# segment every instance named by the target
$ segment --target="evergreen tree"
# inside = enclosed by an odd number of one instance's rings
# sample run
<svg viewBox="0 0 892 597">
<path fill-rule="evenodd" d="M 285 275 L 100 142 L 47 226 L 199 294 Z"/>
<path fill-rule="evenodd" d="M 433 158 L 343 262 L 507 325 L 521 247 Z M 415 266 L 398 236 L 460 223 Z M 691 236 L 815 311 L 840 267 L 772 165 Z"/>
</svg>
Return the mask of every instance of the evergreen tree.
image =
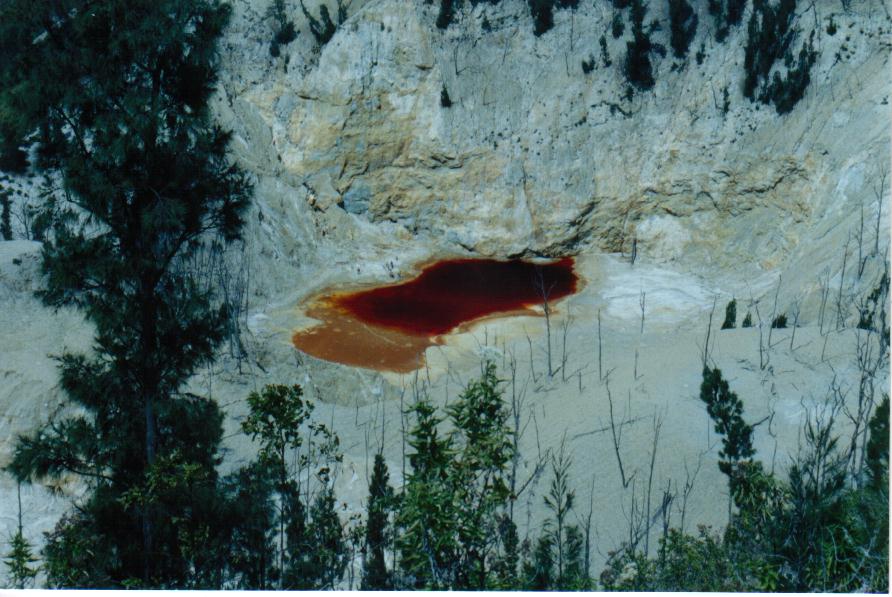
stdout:
<svg viewBox="0 0 892 597">
<path fill-rule="evenodd" d="M 382 453 L 378 452 L 375 456 L 372 476 L 369 488 L 370 495 L 367 508 L 368 516 L 368 522 L 366 527 L 365 550 L 366 554 L 363 567 L 362 590 L 393 590 L 393 583 L 390 571 L 388 571 L 385 556 L 385 550 L 388 544 L 389 528 L 389 514 L 393 506 L 393 490 L 389 484 L 389 473 Z"/>
<path fill-rule="evenodd" d="M 461 0 L 440 0 L 440 8 L 436 22 L 436 26 L 440 29 L 447 29 L 455 20 L 457 10 L 461 8 Z"/>
<path fill-rule="evenodd" d="M 279 575 L 276 542 L 276 508 L 273 498 L 278 477 L 268 464 L 256 462 L 235 472 L 226 480 L 229 508 L 228 520 L 233 522 L 227 566 L 227 577 L 238 589 L 257 590 L 268 590 L 276 587 Z"/>
<path fill-rule="evenodd" d="M 534 591 L 540 591 L 553 590 L 554 584 L 554 546 L 550 535 L 543 533 L 536 542 L 535 549 L 529 558 L 525 559 L 523 565 L 523 573 L 525 585 L 525 590 Z"/>
<path fill-rule="evenodd" d="M 719 469 L 731 479 L 732 492 L 742 464 L 751 461 L 755 451 L 752 444 L 753 428 L 745 423 L 742 417 L 743 403 L 731 389 L 718 368 L 704 367 L 703 376 L 700 391 L 700 399 L 706 404 L 708 413 L 714 422 L 715 432 L 722 436 L 722 448 L 719 453 Z"/>
<path fill-rule="evenodd" d="M 347 562 L 347 553 L 343 526 L 337 512 L 337 504 L 333 488 L 326 476 L 322 475 L 323 488 L 317 496 L 311 508 L 311 521 L 308 529 L 310 538 L 310 570 L 313 574 L 305 576 L 309 586 L 296 588 L 333 589 L 343 577 Z"/>
<path fill-rule="evenodd" d="M 38 560 L 32 554 L 30 543 L 24 538 L 22 519 L 21 494 L 21 482 L 17 486 L 18 512 L 18 524 L 16 532 L 10 540 L 11 548 L 4 561 L 13 588 L 24 589 L 32 582 L 38 571 L 36 567 L 31 566 Z"/>
<path fill-rule="evenodd" d="M 673 50 L 673 54 L 678 58 L 684 58 L 687 54 L 691 43 L 696 33 L 698 22 L 698 18 L 691 5 L 687 0 L 668 0 L 669 4 L 670 36 L 670 44 Z"/>
<path fill-rule="evenodd" d="M 12 240 L 11 215 L 11 200 L 9 190 L 5 188 L 0 187 L 0 215 L 0 236 L 4 240 Z"/>
<path fill-rule="evenodd" d="M 44 246 L 42 265 L 48 284 L 41 297 L 50 307 L 71 304 L 81 309 L 96 329 L 93 355 L 64 355 L 60 360 L 63 390 L 82 413 L 53 423 L 19 442 L 10 469 L 19 480 L 73 474 L 89 480 L 91 492 L 72 529 L 59 529 L 59 539 L 81 531 L 116 556 L 99 562 L 111 585 L 183 586 L 191 573 L 177 527 L 186 518 L 187 496 L 155 495 L 151 501 L 120 499 L 131 490 L 144 487 L 160 458 L 174 456 L 182 466 L 204 468 L 203 478 L 214 480 L 220 418 L 212 405 L 181 394 L 179 389 L 196 368 L 210 361 L 223 334 L 224 314 L 213 308 L 213 297 L 196 283 L 184 263 L 202 240 L 216 235 L 227 241 L 238 237 L 251 189 L 242 172 L 228 161 L 226 150 L 230 135 L 212 123 L 207 103 L 216 85 L 217 41 L 230 16 L 230 7 L 215 0 L 70 0 L 65 2 L 10 0 L 0 7 L 3 58 L 0 62 L 0 135 L 5 146 L 38 142 L 37 170 L 58 174 L 64 183 L 67 218 L 57 220 Z"/>
<path fill-rule="evenodd" d="M 735 328 L 736 324 L 736 301 L 737 300 L 733 299 L 727 304 L 726 309 L 725 318 L 722 324 L 721 329 L 731 329 Z"/>
<path fill-rule="evenodd" d="M 630 17 L 633 39 L 627 43 L 627 51 L 624 66 L 624 72 L 629 83 L 639 90 L 647 90 L 652 88 L 655 83 L 650 55 L 653 49 L 648 33 L 644 29 L 644 21 L 647 10 L 643 0 L 631 0 Z"/>
<path fill-rule="evenodd" d="M 498 533 L 500 548 L 494 560 L 492 568 L 495 577 L 493 587 L 500 590 L 518 590 L 521 586 L 518 571 L 518 566 L 520 562 L 520 543 L 516 525 L 507 514 L 501 514 L 499 518 Z"/>
</svg>

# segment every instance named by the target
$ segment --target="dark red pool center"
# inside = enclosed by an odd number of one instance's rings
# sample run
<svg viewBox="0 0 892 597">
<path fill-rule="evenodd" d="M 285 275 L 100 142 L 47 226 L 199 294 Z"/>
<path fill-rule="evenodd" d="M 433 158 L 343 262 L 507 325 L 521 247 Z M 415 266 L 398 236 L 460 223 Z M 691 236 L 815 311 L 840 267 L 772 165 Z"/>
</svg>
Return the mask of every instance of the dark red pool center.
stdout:
<svg viewBox="0 0 892 597">
<path fill-rule="evenodd" d="M 446 333 L 464 323 L 497 313 L 515 311 L 557 300 L 576 292 L 578 279 L 573 270 L 573 258 L 567 257 L 551 263 L 538 263 L 521 260 L 500 261 L 489 259 L 455 259 L 441 261 L 425 268 L 419 276 L 404 283 L 337 296 L 332 303 L 368 324 L 390 328 L 409 334 L 424 336 L 437 336 Z"/>
</svg>

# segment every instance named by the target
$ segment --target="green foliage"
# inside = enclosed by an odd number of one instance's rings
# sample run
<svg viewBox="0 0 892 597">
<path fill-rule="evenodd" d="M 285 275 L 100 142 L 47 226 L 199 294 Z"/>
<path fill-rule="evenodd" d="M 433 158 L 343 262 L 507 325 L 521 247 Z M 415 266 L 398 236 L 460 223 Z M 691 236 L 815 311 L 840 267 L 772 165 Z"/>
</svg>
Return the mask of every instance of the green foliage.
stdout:
<svg viewBox="0 0 892 597">
<path fill-rule="evenodd" d="M 216 88 L 217 42 L 228 21 L 231 8 L 215 0 L 114 0 L 98 3 L 82 0 L 64 2 L 11 0 L 0 5 L 0 36 L 4 59 L 0 63 L 0 135 L 5 146 L 38 144 L 34 169 L 61 178 L 63 192 L 55 191 L 46 201 L 60 204 L 46 230 L 42 266 L 47 283 L 42 299 L 50 306 L 72 305 L 80 309 L 97 330 L 91 356 L 62 355 L 62 387 L 76 414 L 55 421 L 18 442 L 10 469 L 21 480 L 72 474 L 88 482 L 88 493 L 78 517 L 62 527 L 47 549 L 49 582 L 101 582 L 105 586 L 185 586 L 195 564 L 189 545 L 214 501 L 195 506 L 179 487 L 160 486 L 147 493 L 159 465 L 175 461 L 184 468 L 199 467 L 207 479 L 213 479 L 220 421 L 216 408 L 178 391 L 196 369 L 210 361 L 223 333 L 224 315 L 212 306 L 213 295 L 200 287 L 183 264 L 203 239 L 214 236 L 226 241 L 238 238 L 251 187 L 243 173 L 226 157 L 230 134 L 213 124 L 207 102 Z M 77 557 L 79 544 L 102 557 L 89 562 Z"/>
<path fill-rule="evenodd" d="M 451 482 L 450 468 L 454 453 L 451 439 L 440 435 L 438 427 L 442 419 L 436 416 L 435 408 L 422 398 L 409 411 L 416 421 L 409 432 L 408 443 L 414 452 L 409 456 L 411 470 L 404 485 L 397 522 L 400 532 L 397 541 L 401 571 L 409 588 L 442 588 L 451 585 L 453 576 L 450 572 L 457 558 L 457 526 L 454 496 L 456 491 Z"/>
<path fill-rule="evenodd" d="M 380 452 L 375 455 L 372 475 L 369 488 L 370 495 L 367 508 L 368 518 L 366 529 L 365 543 L 366 557 L 364 561 L 361 590 L 392 590 L 394 585 L 391 572 L 387 568 L 385 556 L 385 550 L 389 542 L 389 516 L 394 506 L 394 493 L 389 484 L 389 473 L 383 456 Z"/>
<path fill-rule="evenodd" d="M 722 324 L 721 329 L 731 329 L 735 328 L 736 324 L 736 299 L 733 299 L 727 304 L 726 309 L 725 318 Z"/>
<path fill-rule="evenodd" d="M 457 11 L 461 8 L 461 0 L 440 0 L 440 8 L 436 22 L 436 26 L 440 29 L 447 29 L 455 20 Z"/>
<path fill-rule="evenodd" d="M 336 33 L 338 27 L 346 21 L 347 16 L 345 7 L 340 0 L 337 0 L 337 19 L 336 23 L 332 18 L 328 6 L 322 2 L 319 7 L 319 20 L 312 16 L 306 8 L 302 0 L 300 0 L 301 9 L 309 25 L 311 32 L 319 47 L 326 45 Z"/>
<path fill-rule="evenodd" d="M 234 523 L 230 537 L 227 563 L 227 577 L 234 586 L 240 589 L 268 590 L 274 588 L 279 575 L 275 540 L 276 506 L 274 502 L 274 492 L 278 478 L 268 465 L 255 462 L 236 471 L 225 480 L 224 491 L 228 499 L 228 519 Z"/>
<path fill-rule="evenodd" d="M 281 46 L 289 44 L 297 38 L 297 32 L 293 20 L 289 19 L 286 13 L 285 0 L 273 0 L 268 10 L 268 17 L 272 19 L 274 23 L 273 30 L 274 34 L 270 44 L 269 52 L 274 57 L 279 57 Z"/>
<path fill-rule="evenodd" d="M 623 34 L 625 30 L 625 23 L 622 16 L 622 12 L 614 12 L 611 23 L 611 33 L 614 39 L 619 39 Z"/>
<path fill-rule="evenodd" d="M 778 315 L 773 319 L 771 323 L 771 327 L 777 329 L 782 329 L 787 327 L 787 316 L 783 313 Z"/>
<path fill-rule="evenodd" d="M 282 475 L 286 475 L 286 450 L 298 448 L 303 444 L 303 436 L 301 426 L 310 419 L 314 407 L 312 403 L 303 399 L 303 389 L 298 385 L 289 386 L 279 385 L 267 385 L 259 392 L 251 392 L 246 400 L 251 411 L 242 424 L 243 431 L 255 440 L 259 439 L 261 447 L 260 454 L 261 461 L 269 463 Z"/>
<path fill-rule="evenodd" d="M 630 85 L 639 90 L 647 90 L 652 88 L 655 83 L 650 55 L 654 48 L 648 35 L 645 31 L 643 25 L 647 10 L 643 0 L 631 0 L 630 16 L 633 39 L 627 43 L 627 51 L 624 66 L 624 73 Z"/>
<path fill-rule="evenodd" d="M 753 326 L 752 317 L 751 313 L 748 311 L 745 316 L 742 323 L 741 327 L 744 328 L 750 328 Z"/>
<path fill-rule="evenodd" d="M 415 422 L 409 433 L 411 471 L 404 486 L 397 518 L 397 525 L 400 531 L 397 541 L 401 571 L 406 585 L 411 588 L 483 589 L 497 581 L 491 572 L 498 565 L 504 571 L 507 556 L 499 551 L 500 516 L 506 512 L 510 495 L 507 484 L 507 470 L 513 456 L 513 444 L 507 423 L 509 414 L 502 399 L 501 383 L 492 363 L 486 363 L 480 380 L 471 382 L 447 411 L 454 430 L 442 437 L 438 429 L 442 420 L 428 400 L 420 399 L 410 410 Z"/>
<path fill-rule="evenodd" d="M 889 443 L 890 405 L 889 396 L 885 394 L 869 422 L 869 440 L 866 451 L 866 459 L 868 475 L 868 485 L 876 491 L 888 490 L 887 485 L 889 470 L 889 459 L 890 447 Z"/>
<path fill-rule="evenodd" d="M 649 559 L 639 551 L 623 550 L 609 554 L 608 562 L 600 577 L 603 588 L 609 591 L 668 591 L 731 592 L 752 591 L 758 588 L 740 577 L 732 554 L 720 536 L 712 533 L 709 527 L 700 526 L 696 535 L 688 535 L 677 529 L 671 529 L 660 539 L 657 557 Z"/>
<path fill-rule="evenodd" d="M 748 25 L 748 32 L 745 50 L 743 93 L 749 100 L 773 104 L 779 114 L 788 113 L 802 97 L 810 81 L 810 71 L 817 58 L 813 43 L 813 34 L 802 46 L 797 57 L 793 58 L 792 47 L 799 30 L 792 25 L 796 15 L 796 0 L 780 0 L 775 7 L 766 0 L 754 0 L 752 13 Z M 776 63 L 783 60 L 785 75 L 777 70 L 770 76 Z"/>
<path fill-rule="evenodd" d="M 507 514 L 499 515 L 498 532 L 500 547 L 493 561 L 492 570 L 495 579 L 490 583 L 490 588 L 501 590 L 514 590 L 521 586 L 518 571 L 520 560 L 520 543 L 516 525 Z"/>
<path fill-rule="evenodd" d="M 343 576 L 347 565 L 347 557 L 344 530 L 337 511 L 337 504 L 333 489 L 329 481 L 323 476 L 324 486 L 315 499 L 310 510 L 310 523 L 308 529 L 309 542 L 299 554 L 307 559 L 308 565 L 302 582 L 286 585 L 290 589 L 333 589 Z M 290 549 L 292 557 L 296 550 Z"/>
<path fill-rule="evenodd" d="M 669 4 L 670 38 L 670 46 L 672 47 L 673 53 L 677 58 L 684 58 L 687 54 L 691 43 L 696 33 L 698 22 L 698 18 L 691 5 L 687 0 L 668 0 Z"/>
<path fill-rule="evenodd" d="M 7 568 L 9 579 L 13 588 L 20 589 L 24 589 L 29 586 L 38 572 L 38 568 L 32 566 L 38 559 L 33 556 L 30 544 L 24 537 L 22 528 L 20 526 L 10 540 L 10 550 L 6 555 L 4 563 Z"/>
<path fill-rule="evenodd" d="M 559 8 L 568 9 L 575 9 L 578 5 L 578 0 L 527 0 L 534 27 L 534 35 L 538 37 L 550 30 L 554 25 L 554 11 Z"/>
<path fill-rule="evenodd" d="M 700 47 L 695 56 L 696 63 L 701 66 L 705 57 L 705 44 L 701 43 Z"/>
<path fill-rule="evenodd" d="M 722 42 L 727 36 L 731 28 L 737 25 L 741 22 L 743 14 L 747 4 L 746 0 L 707 0 L 708 12 L 713 18 L 716 30 L 716 40 Z"/>
<path fill-rule="evenodd" d="M 542 35 L 548 31 L 553 27 L 553 13 L 555 0 L 527 0 L 534 25 L 534 33 L 537 37 Z"/>
<path fill-rule="evenodd" d="M 452 100 L 451 100 L 447 90 L 445 84 L 441 87 L 440 102 L 441 107 L 450 108 L 453 104 Z"/>
<path fill-rule="evenodd" d="M 602 62 L 605 68 L 609 68 L 612 64 L 612 63 L 608 49 L 606 37 L 602 35 L 599 40 L 600 49 Z"/>
<path fill-rule="evenodd" d="M 588 575 L 588 565 L 584 548 L 585 540 L 578 526 L 569 522 L 569 516 L 573 511 L 575 495 L 569 484 L 571 461 L 562 444 L 560 451 L 551 457 L 551 466 L 552 478 L 548 492 L 544 498 L 544 502 L 551 515 L 544 521 L 542 533 L 535 543 L 535 548 L 532 554 L 528 554 L 523 564 L 523 575 L 526 590 L 589 590 L 591 582 Z"/>
<path fill-rule="evenodd" d="M 750 462 L 755 452 L 752 443 L 753 428 L 742 419 L 743 403 L 735 393 L 731 391 L 727 382 L 722 378 L 721 371 L 717 368 L 710 368 L 706 366 L 703 371 L 703 379 L 700 389 L 700 399 L 706 404 L 708 413 L 714 423 L 715 432 L 722 436 L 722 448 L 719 453 L 719 469 L 729 477 L 732 495 L 738 490 L 746 473 L 746 464 Z"/>
<path fill-rule="evenodd" d="M 88 514 L 76 513 L 64 515 L 56 525 L 53 531 L 46 534 L 46 544 L 43 550 L 44 568 L 47 575 L 47 587 L 52 588 L 79 587 L 108 587 L 114 584 L 107 571 L 120 568 L 115 552 L 108 541 L 96 531 L 98 525 Z"/>
<path fill-rule="evenodd" d="M 2 236 L 3 240 L 13 240 L 11 224 L 11 199 L 9 190 L 5 188 L 0 188 L 0 210 L 0 236 Z"/>
<path fill-rule="evenodd" d="M 309 589 L 333 588 L 343 575 L 346 564 L 346 551 L 343 528 L 336 510 L 336 501 L 330 481 L 330 464 L 341 460 L 338 437 L 324 425 L 312 420 L 313 403 L 304 399 L 301 386 L 267 385 L 259 392 L 253 392 L 248 396 L 249 414 L 242 424 L 243 431 L 261 444 L 258 462 L 252 472 L 262 475 L 256 482 L 262 490 L 264 467 L 268 468 L 274 480 L 274 489 L 279 507 L 274 522 L 278 532 L 278 560 L 264 576 L 269 579 L 280 578 L 279 588 L 304 590 Z M 301 485 L 301 479 L 309 476 L 313 471 L 322 486 L 308 510 L 305 504 L 310 503 L 308 479 Z M 297 450 L 296 469 L 291 470 L 287 456 L 289 450 Z"/>
<path fill-rule="evenodd" d="M 595 66 L 595 59 L 591 54 L 588 59 L 582 60 L 581 65 L 582 70 L 584 74 L 590 74 L 594 70 Z"/>
</svg>

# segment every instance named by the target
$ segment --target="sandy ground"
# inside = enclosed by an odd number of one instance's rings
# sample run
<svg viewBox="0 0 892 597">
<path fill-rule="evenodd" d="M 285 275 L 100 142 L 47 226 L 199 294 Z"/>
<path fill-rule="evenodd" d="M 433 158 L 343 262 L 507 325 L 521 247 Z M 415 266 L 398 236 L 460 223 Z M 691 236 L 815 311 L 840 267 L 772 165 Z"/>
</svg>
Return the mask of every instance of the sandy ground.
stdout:
<svg viewBox="0 0 892 597">
<path fill-rule="evenodd" d="M 714 284 L 664 266 L 639 262 L 632 266 L 615 255 L 586 255 L 577 261 L 585 288 L 557 304 L 550 321 L 553 376 L 549 376 L 545 317 L 519 316 L 485 320 L 427 349 L 425 368 L 409 373 L 380 373 L 324 362 L 296 352 L 290 336 L 308 320 L 292 305 L 257 313 L 251 317 L 250 362 L 243 363 L 241 374 L 227 358 L 193 380 L 191 389 L 212 395 L 226 411 L 226 470 L 250 460 L 255 449 L 239 430 L 247 393 L 267 383 L 301 383 L 317 404 L 316 415 L 339 433 L 345 456 L 336 484 L 346 514 L 363 508 L 373 453 L 382 445 L 395 483 L 400 483 L 403 467 L 400 408 L 424 391 L 440 406 L 455 398 L 469 379 L 479 374 L 481 360 L 488 358 L 497 363 L 507 396 L 519 397 L 522 426 L 520 480 L 527 480 L 538 461 L 555 452 L 563 441 L 573 458 L 572 473 L 580 521 L 592 510 L 593 538 L 592 573 L 598 574 L 609 550 L 617 548 L 628 535 L 629 519 L 648 511 L 647 490 L 650 485 L 650 513 L 654 524 L 651 549 L 663 520 L 657 513 L 665 489 L 677 496 L 668 511 L 671 523 L 691 530 L 698 524 L 723 525 L 727 517 L 727 484 L 716 466 L 718 439 L 698 395 L 709 312 L 717 300 L 709 347 L 709 362 L 718 365 L 746 405 L 745 417 L 750 422 L 762 421 L 754 434 L 759 458 L 782 474 L 798 451 L 800 428 L 808 411 L 824 403 L 833 376 L 852 400 L 857 390 L 856 331 L 821 333 L 812 317 L 796 330 L 774 330 L 760 362 L 758 328 L 718 331 L 729 294 Z M 5 250 L 2 372 L 5 382 L 0 420 L 0 458 L 7 461 L 14 437 L 44 420 L 61 399 L 50 354 L 64 347 L 80 350 L 89 346 L 89 330 L 70 312 L 51 313 L 29 296 L 29 284 L 12 285 L 12 275 L 22 278 L 22 268 L 35 267 L 34 246 L 0 244 Z M 25 487 L 22 495 L 26 533 L 36 543 L 68 507 L 68 497 L 78 494 L 78 485 L 68 485 L 58 497 L 39 487 Z M 544 514 L 542 497 L 550 479 L 547 469 L 520 495 L 514 509 L 523 536 L 536 534 Z M 15 525 L 15 487 L 8 476 L 0 474 L 0 536 L 9 536 Z M 608 381 L 619 438 L 619 451 L 627 484 L 623 485 L 610 429 Z M 601 320 L 601 350 L 599 366 L 598 314 Z M 888 386 L 888 371 L 883 371 L 880 388 Z M 738 324 L 747 310 L 743 304 L 738 309 Z M 767 345 L 768 328 L 763 329 L 763 347 Z M 13 252 L 22 263 L 12 267 Z M 683 500 L 685 483 L 692 486 Z"/>
</svg>

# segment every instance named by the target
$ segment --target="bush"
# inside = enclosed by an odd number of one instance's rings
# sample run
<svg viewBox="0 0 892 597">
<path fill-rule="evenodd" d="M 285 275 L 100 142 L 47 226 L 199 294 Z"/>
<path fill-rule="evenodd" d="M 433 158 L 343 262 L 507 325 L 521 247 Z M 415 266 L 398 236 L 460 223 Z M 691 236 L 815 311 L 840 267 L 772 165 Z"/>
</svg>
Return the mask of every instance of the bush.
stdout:
<svg viewBox="0 0 892 597">
<path fill-rule="evenodd" d="M 341 1 L 337 0 L 337 23 L 335 23 L 331 17 L 328 7 L 324 4 L 320 4 L 319 11 L 320 15 L 318 20 L 313 17 L 307 10 L 302 0 L 301 1 L 301 8 L 304 15 L 308 22 L 312 34 L 320 47 L 328 43 L 336 32 L 338 27 L 345 21 L 347 17 L 345 8 Z"/>
<path fill-rule="evenodd" d="M 720 42 L 726 38 L 729 32 L 731 27 L 738 25 L 741 21 L 746 5 L 746 0 L 708 0 L 708 11 L 713 18 L 716 29 L 716 40 Z"/>
<path fill-rule="evenodd" d="M 747 312 L 741 326 L 743 328 L 751 328 L 752 326 L 752 316 L 750 312 Z"/>
<path fill-rule="evenodd" d="M 678 58 L 682 58 L 687 55 L 691 42 L 696 34 L 698 23 L 698 17 L 687 0 L 669 0 L 670 38 L 670 44 L 673 50 L 673 54 Z"/>
<path fill-rule="evenodd" d="M 599 40 L 600 47 L 601 51 L 601 58 L 605 68 L 609 68 L 612 64 L 609 53 L 607 45 L 606 36 L 602 35 Z"/>
<path fill-rule="evenodd" d="M 726 312 L 724 321 L 720 329 L 731 329 L 735 328 L 736 324 L 736 300 L 732 299 L 726 306 Z"/>
<path fill-rule="evenodd" d="M 456 1 L 452 0 L 441 0 L 439 13 L 436 22 L 436 26 L 440 29 L 446 30 L 454 21 L 456 14 L 456 9 L 460 7 L 461 0 Z"/>
<path fill-rule="evenodd" d="M 12 233 L 10 213 L 11 211 L 11 203 L 10 194 L 7 189 L 0 189 L 0 207 L 2 207 L 2 213 L 0 213 L 0 236 L 2 236 L 3 240 L 12 240 Z"/>
<path fill-rule="evenodd" d="M 748 33 L 745 51 L 745 76 L 743 86 L 743 94 L 752 101 L 759 101 L 766 104 L 773 103 L 778 113 L 782 114 L 791 111 L 801 98 L 810 82 L 810 70 L 817 58 L 813 43 L 813 33 L 800 50 L 798 57 L 794 59 L 791 48 L 799 31 L 792 26 L 795 16 L 796 0 L 781 0 L 775 8 L 765 0 L 754 0 L 753 11 L 748 24 Z M 769 78 L 774 65 L 780 60 L 784 60 L 785 74 L 777 71 Z"/>
<path fill-rule="evenodd" d="M 611 28 L 611 32 L 614 39 L 620 38 L 623 34 L 625 29 L 625 25 L 624 21 L 620 12 L 615 12 L 612 19 Z"/>
<path fill-rule="evenodd" d="M 447 90 L 444 83 L 441 90 L 440 101 L 441 106 L 445 108 L 450 108 L 453 103 L 450 98 Z"/>
<path fill-rule="evenodd" d="M 528 0 L 530 10 L 534 25 L 534 33 L 537 37 L 542 35 L 553 27 L 553 12 L 554 0 Z"/>
<path fill-rule="evenodd" d="M 280 47 L 288 44 L 296 39 L 297 33 L 293 21 L 287 18 L 285 7 L 284 0 L 274 0 L 268 10 L 268 16 L 274 20 L 274 36 L 270 43 L 269 51 L 272 57 L 278 57 L 280 54 Z"/>
<path fill-rule="evenodd" d="M 589 74 L 594 70 L 595 62 L 594 58 L 591 54 L 587 60 L 582 60 L 581 64 L 582 70 L 584 74 Z"/>
<path fill-rule="evenodd" d="M 653 75 L 650 54 L 654 47 L 643 27 L 646 10 L 642 0 L 633 0 L 631 6 L 631 21 L 633 37 L 632 41 L 627 42 L 627 52 L 624 67 L 626 77 L 631 86 L 640 90 L 649 90 L 656 84 Z"/>
<path fill-rule="evenodd" d="M 774 318 L 771 324 L 772 328 L 778 329 L 787 328 L 787 319 L 786 315 L 782 313 Z"/>
</svg>

